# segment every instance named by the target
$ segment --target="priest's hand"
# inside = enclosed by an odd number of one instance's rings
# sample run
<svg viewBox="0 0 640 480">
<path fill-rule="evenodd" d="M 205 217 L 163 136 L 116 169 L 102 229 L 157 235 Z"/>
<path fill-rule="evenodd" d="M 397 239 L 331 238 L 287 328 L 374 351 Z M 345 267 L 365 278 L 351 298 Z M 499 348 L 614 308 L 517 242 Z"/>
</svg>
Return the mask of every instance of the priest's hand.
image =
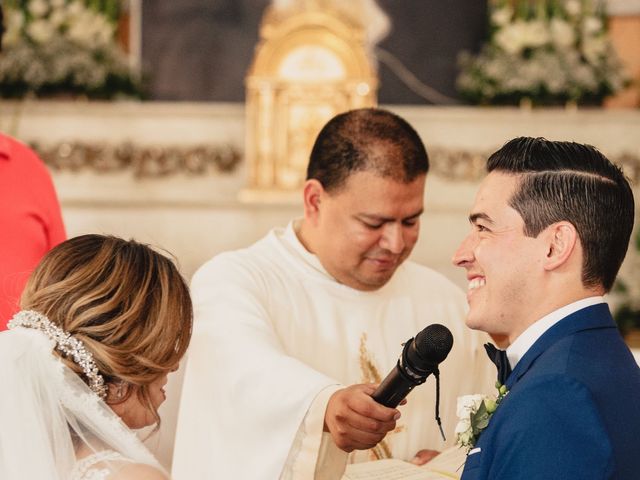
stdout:
<svg viewBox="0 0 640 480">
<path fill-rule="evenodd" d="M 356 449 L 365 450 L 373 447 L 379 443 L 387 433 L 395 428 L 397 419 L 401 416 L 397 409 L 386 407 L 378 403 L 371 397 L 378 385 L 372 384 L 356 384 L 337 391 L 331 396 L 328 402 L 325 414 L 325 431 L 330 432 L 336 445 L 345 452 L 350 452 Z"/>
</svg>

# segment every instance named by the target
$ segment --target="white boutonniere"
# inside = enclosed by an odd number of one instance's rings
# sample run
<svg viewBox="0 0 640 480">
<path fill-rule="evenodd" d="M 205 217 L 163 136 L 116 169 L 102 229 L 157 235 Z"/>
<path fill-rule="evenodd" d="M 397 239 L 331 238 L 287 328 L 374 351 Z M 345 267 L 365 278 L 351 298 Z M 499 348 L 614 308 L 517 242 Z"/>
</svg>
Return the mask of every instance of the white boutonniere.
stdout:
<svg viewBox="0 0 640 480">
<path fill-rule="evenodd" d="M 496 388 L 499 390 L 497 396 L 485 395 L 479 394 L 462 396 L 457 399 L 457 413 L 459 421 L 455 429 L 456 438 L 456 442 L 459 446 L 467 449 L 467 452 L 476 445 L 478 439 L 481 433 L 488 425 L 491 417 L 498 407 L 501 402 L 508 393 L 507 387 L 496 381 Z"/>
</svg>

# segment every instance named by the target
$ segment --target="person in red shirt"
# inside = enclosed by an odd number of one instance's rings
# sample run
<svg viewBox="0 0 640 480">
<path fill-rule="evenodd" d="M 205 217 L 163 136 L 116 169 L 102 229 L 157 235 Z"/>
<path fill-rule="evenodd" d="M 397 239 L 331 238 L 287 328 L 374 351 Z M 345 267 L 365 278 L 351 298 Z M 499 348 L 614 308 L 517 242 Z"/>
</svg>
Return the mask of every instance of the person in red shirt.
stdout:
<svg viewBox="0 0 640 480">
<path fill-rule="evenodd" d="M 6 324 L 18 310 L 19 298 L 29 275 L 46 252 L 59 243 L 65 240 L 66 236 L 60 208 L 50 175 L 43 163 L 32 150 L 9 136 L 0 133 L 0 330 L 6 329 Z"/>
<path fill-rule="evenodd" d="M 46 252 L 66 238 L 60 207 L 50 175 L 43 163 L 32 150 L 16 140 L 0 132 L 0 331 L 6 329 L 6 324 L 19 309 L 18 302 L 28 276 Z M 3 21 L 3 11 L 0 3 L 0 52 L 2 48 Z"/>
</svg>

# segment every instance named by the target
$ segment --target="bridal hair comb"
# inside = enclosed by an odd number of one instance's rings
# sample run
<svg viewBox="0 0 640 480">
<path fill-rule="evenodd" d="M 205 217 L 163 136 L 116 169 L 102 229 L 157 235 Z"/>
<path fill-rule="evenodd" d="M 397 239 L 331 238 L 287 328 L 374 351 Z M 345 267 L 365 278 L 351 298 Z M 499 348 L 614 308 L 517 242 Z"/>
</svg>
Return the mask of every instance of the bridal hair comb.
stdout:
<svg viewBox="0 0 640 480">
<path fill-rule="evenodd" d="M 55 342 L 55 348 L 67 356 L 72 358 L 75 363 L 81 367 L 89 382 L 89 388 L 102 399 L 106 398 L 108 388 L 105 384 L 104 379 L 100 374 L 92 355 L 85 347 L 84 343 L 54 324 L 44 315 L 32 310 L 24 310 L 15 314 L 8 324 L 9 328 L 21 327 L 28 328 L 32 328 L 41 331 L 48 337 Z"/>
</svg>

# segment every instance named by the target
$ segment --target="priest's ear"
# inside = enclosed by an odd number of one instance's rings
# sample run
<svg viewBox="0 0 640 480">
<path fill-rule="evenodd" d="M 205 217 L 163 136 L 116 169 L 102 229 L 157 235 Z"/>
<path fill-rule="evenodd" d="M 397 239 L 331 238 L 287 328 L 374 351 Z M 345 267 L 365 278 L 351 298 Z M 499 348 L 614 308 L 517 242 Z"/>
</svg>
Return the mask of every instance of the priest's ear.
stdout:
<svg viewBox="0 0 640 480">
<path fill-rule="evenodd" d="M 304 214 L 305 219 L 312 224 L 316 223 L 319 215 L 321 199 L 323 197 L 324 189 L 321 183 L 316 179 L 310 179 L 305 182 L 303 190 Z"/>
<path fill-rule="evenodd" d="M 575 263 L 581 270 L 582 260 L 580 253 L 579 242 L 579 237 L 574 225 L 566 221 L 561 221 L 553 224 L 546 228 L 541 234 L 545 236 L 547 252 L 544 261 L 544 267 L 546 271 L 555 270 L 563 266 L 569 266 Z"/>
</svg>

